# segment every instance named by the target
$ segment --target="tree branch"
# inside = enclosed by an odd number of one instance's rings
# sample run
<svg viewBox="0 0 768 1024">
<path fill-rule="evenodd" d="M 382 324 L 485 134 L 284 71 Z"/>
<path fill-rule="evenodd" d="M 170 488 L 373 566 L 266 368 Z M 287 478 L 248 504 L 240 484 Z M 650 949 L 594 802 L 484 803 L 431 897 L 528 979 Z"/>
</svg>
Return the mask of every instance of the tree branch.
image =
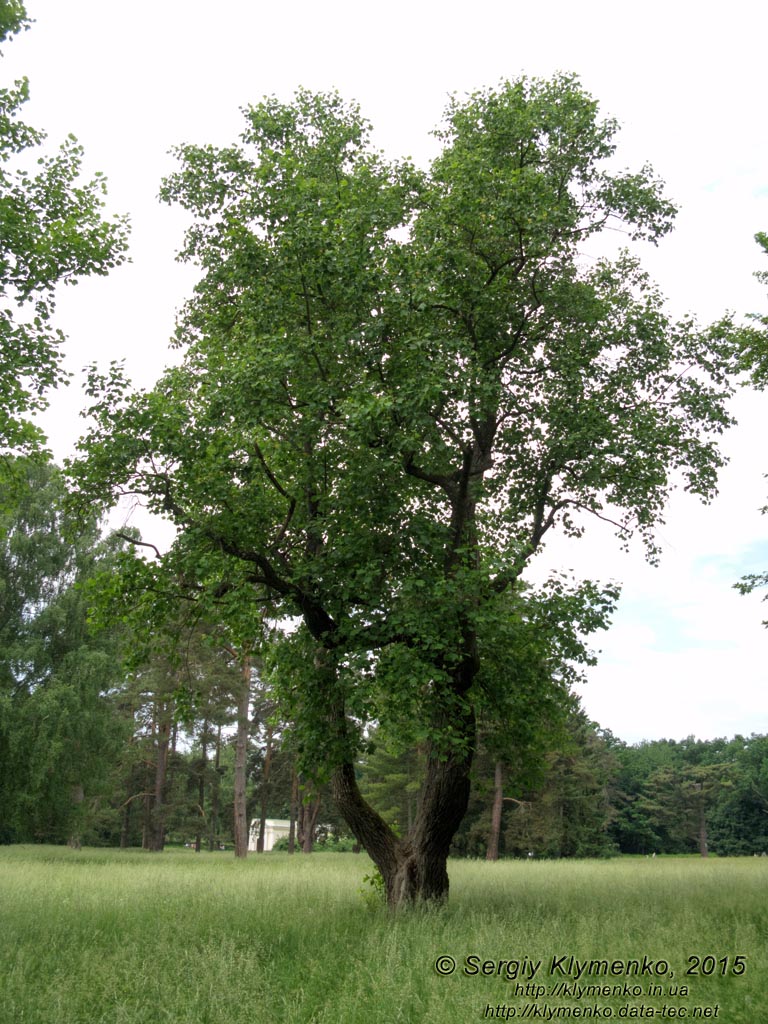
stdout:
<svg viewBox="0 0 768 1024">
<path fill-rule="evenodd" d="M 458 482 L 460 477 L 460 471 L 455 471 L 450 474 L 442 474 L 432 473 L 422 469 L 415 464 L 413 452 L 406 454 L 403 465 L 406 474 L 439 487 L 445 491 L 452 499 L 457 491 L 455 486 Z"/>
<path fill-rule="evenodd" d="M 115 531 L 113 536 L 115 536 L 137 546 L 143 546 L 151 548 L 154 551 L 157 558 L 161 560 L 162 556 L 157 546 L 152 543 L 139 540 L 121 531 Z"/>
</svg>

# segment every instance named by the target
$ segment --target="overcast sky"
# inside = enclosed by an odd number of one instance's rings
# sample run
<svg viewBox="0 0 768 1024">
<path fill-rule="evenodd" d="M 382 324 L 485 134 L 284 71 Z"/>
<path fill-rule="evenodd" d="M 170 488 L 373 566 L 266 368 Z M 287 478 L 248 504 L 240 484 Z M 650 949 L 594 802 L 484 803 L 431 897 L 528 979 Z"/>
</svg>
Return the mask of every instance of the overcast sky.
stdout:
<svg viewBox="0 0 768 1024">
<path fill-rule="evenodd" d="M 524 74 L 546 77 L 559 70 L 576 72 L 607 114 L 620 121 L 619 159 L 631 169 L 650 161 L 681 208 L 674 234 L 641 254 L 676 315 L 693 311 L 703 323 L 725 311 L 768 313 L 768 297 L 751 275 L 762 264 L 754 233 L 768 228 L 768 133 L 766 129 L 765 41 L 768 36 L 768 5 L 740 0 L 724 5 L 658 2 L 475 2 L 467 5 L 397 0 L 385 5 L 337 3 L 168 0 L 26 0 L 34 28 L 3 48 L 2 85 L 23 74 L 29 76 L 32 96 L 24 118 L 49 133 L 49 147 L 71 132 L 85 145 L 88 169 L 106 172 L 110 185 L 109 210 L 131 215 L 131 265 L 61 293 L 58 322 L 68 335 L 68 367 L 77 372 L 88 362 L 124 358 L 136 383 L 149 386 L 165 364 L 175 312 L 191 289 L 193 273 L 173 262 L 185 223 L 182 214 L 156 202 L 160 179 L 175 166 L 167 150 L 179 142 L 231 144 L 241 129 L 241 107 L 273 93 L 287 100 L 298 86 L 337 90 L 358 102 L 374 126 L 376 144 L 392 157 L 407 155 L 424 164 L 436 150 L 429 133 L 439 120 L 448 97 Z M 683 494 L 674 498 L 661 531 L 662 566 L 648 567 L 639 548 L 622 555 L 609 527 L 599 524 L 579 543 L 550 542 L 534 574 L 554 565 L 594 578 L 622 580 L 623 598 L 611 630 L 594 641 L 603 653 L 582 694 L 587 713 L 624 740 L 768 733 L 767 604 L 737 595 L 731 585 L 745 572 L 768 569 L 768 520 L 758 510 L 768 499 L 767 395 L 741 394 L 736 406 L 740 424 L 724 441 L 731 461 L 721 480 L 720 497 L 706 509 Z M 44 423 L 57 459 L 69 453 L 80 431 L 82 396 L 77 382 L 55 398 Z"/>
</svg>

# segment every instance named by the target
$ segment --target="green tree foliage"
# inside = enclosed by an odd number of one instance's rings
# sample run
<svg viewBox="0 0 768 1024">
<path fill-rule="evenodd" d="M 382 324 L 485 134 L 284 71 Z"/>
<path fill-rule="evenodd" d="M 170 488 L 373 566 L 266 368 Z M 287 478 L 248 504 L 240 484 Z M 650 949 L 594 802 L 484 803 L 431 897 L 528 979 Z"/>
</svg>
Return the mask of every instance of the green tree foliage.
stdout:
<svg viewBox="0 0 768 1024">
<path fill-rule="evenodd" d="M 616 764 L 614 756 L 605 740 L 583 712 L 577 709 L 568 717 L 565 740 L 547 756 L 543 783 L 531 790 L 519 790 L 523 799 L 516 801 L 507 813 L 504 832 L 504 850 L 513 856 L 578 857 L 599 857 L 614 853 L 616 848 L 609 835 L 609 827 L 615 813 L 615 786 Z"/>
<path fill-rule="evenodd" d="M 757 327 L 743 332 L 742 353 L 743 366 L 748 371 L 750 384 L 763 391 L 768 384 L 768 315 L 753 314 L 751 318 Z M 734 586 L 743 594 L 750 593 L 756 589 L 768 586 L 768 571 L 746 575 Z M 768 234 L 760 232 L 754 237 L 767 256 L 768 254 Z M 762 283 L 768 284 L 768 271 L 757 271 L 754 276 Z M 762 514 L 768 513 L 768 504 L 761 509 Z M 768 626 L 768 620 L 763 624 Z"/>
<path fill-rule="evenodd" d="M 747 739 L 738 735 L 731 741 L 726 752 L 729 762 L 729 786 L 719 794 L 719 799 L 708 815 L 710 847 L 721 855 L 746 855 L 768 853 L 768 737 L 754 735 Z"/>
<path fill-rule="evenodd" d="M 49 465 L 21 459 L 4 461 L 1 471 L 7 508 L 0 518 L 0 816 L 4 839 L 61 841 L 78 835 L 96 820 L 99 801 L 109 797 L 104 787 L 110 762 L 127 734 L 116 707 L 116 691 L 121 681 L 121 666 L 116 635 L 94 632 L 88 621 L 88 599 L 85 586 L 99 569 L 114 564 L 114 544 L 101 541 L 95 521 L 72 523 L 62 511 L 64 488 L 60 471 Z"/>
<path fill-rule="evenodd" d="M 619 850 L 626 853 L 658 853 L 712 852 L 725 855 L 761 853 L 768 845 L 768 803 L 766 799 L 768 765 L 765 737 L 753 736 L 748 739 L 738 736 L 731 740 L 696 741 L 692 736 L 683 741 L 661 740 L 629 746 L 615 740 L 611 741 L 612 750 L 620 765 L 616 779 L 616 815 L 611 827 L 611 834 Z"/>
<path fill-rule="evenodd" d="M 162 194 L 194 217 L 181 257 L 200 266 L 201 278 L 178 324 L 184 358 L 147 393 L 131 393 L 118 366 L 91 376 L 93 426 L 74 472 L 84 499 L 107 503 L 124 490 L 139 494 L 180 529 L 176 545 L 155 572 L 238 597 L 247 610 L 266 593 L 279 613 L 301 617 L 305 634 L 292 676 L 314 738 L 303 746 L 307 757 L 322 754 L 336 799 L 351 827 L 380 867 L 391 903 L 446 896 L 446 853 L 467 807 L 477 714 L 497 673 L 482 668 L 500 630 L 529 619 L 522 574 L 551 529 L 579 535 L 590 516 L 611 520 L 624 540 L 637 531 L 655 558 L 653 531 L 670 490 L 679 483 L 706 500 L 714 493 L 734 349 L 728 321 L 702 331 L 692 322 L 673 323 L 634 254 L 584 259 L 606 226 L 654 243 L 670 229 L 674 210 L 648 166 L 633 174 L 610 170 L 617 127 L 569 75 L 546 81 L 522 79 L 450 103 L 439 136 L 443 149 L 427 171 L 386 160 L 371 147 L 367 122 L 337 96 L 299 93 L 291 105 L 271 99 L 248 109 L 241 144 L 226 148 L 185 146 Z M 361 721 L 372 718 L 405 726 L 425 746 L 426 768 L 418 818 L 410 839 L 400 839 L 361 797 L 354 777 Z M 603 626 L 615 595 L 592 585 L 560 592 L 560 644 L 578 646 L 576 625 Z M 527 652 L 508 649 L 512 686 Z"/>
<path fill-rule="evenodd" d="M 677 746 L 666 740 L 629 746 L 621 741 L 611 737 L 611 747 L 617 759 L 618 767 L 616 784 L 618 792 L 616 815 L 611 827 L 612 835 L 619 849 L 624 853 L 648 854 L 662 850 L 662 842 L 657 823 L 648 812 L 648 807 L 641 802 L 646 782 L 655 771 L 665 770 L 678 763 Z"/>
<path fill-rule="evenodd" d="M 709 853 L 708 822 L 720 790 L 729 784 L 728 766 L 719 764 L 689 765 L 663 767 L 655 770 L 646 782 L 640 804 L 654 821 L 657 832 L 662 838 L 662 844 L 665 850 L 684 852 L 689 851 L 694 843 L 703 857 Z"/>
<path fill-rule="evenodd" d="M 403 746 L 388 740 L 382 729 L 375 729 L 369 737 L 368 746 L 361 760 L 361 791 L 364 797 L 399 834 L 406 835 L 412 831 L 417 817 L 419 795 L 424 767 L 424 751 L 417 746 Z"/>
<path fill-rule="evenodd" d="M 768 315 L 762 314 L 750 314 L 749 318 L 755 326 L 753 329 L 744 331 L 742 335 L 742 366 L 750 375 L 750 383 L 754 386 L 761 389 L 768 385 Z M 754 239 L 768 257 L 768 234 L 764 232 L 758 232 Z M 754 277 L 761 283 L 768 286 L 768 271 L 764 270 L 755 271 Z"/>
<path fill-rule="evenodd" d="M 618 762 L 609 742 L 572 700 L 548 733 L 542 732 L 535 748 L 507 748 L 507 761 L 502 761 L 503 791 L 500 856 L 589 857 L 613 855 L 617 849 L 610 827 L 616 814 Z M 417 750 L 395 750 L 379 743 L 375 734 L 373 751 L 361 757 L 361 790 L 374 807 L 404 835 L 412 825 L 422 766 Z M 452 856 L 486 857 L 491 827 L 495 769 L 498 757 L 498 739 L 489 746 L 481 731 L 472 771 L 472 788 L 467 813 L 452 843 Z"/>
<path fill-rule="evenodd" d="M 43 436 L 27 417 L 45 406 L 45 393 L 66 378 L 61 366 L 62 333 L 52 325 L 56 287 L 90 274 L 103 274 L 121 262 L 126 248 L 127 228 L 124 218 L 106 222 L 101 215 L 106 180 L 99 173 L 89 183 L 79 180 L 83 152 L 73 136 L 69 136 L 55 154 L 32 159 L 46 136 L 20 120 L 19 113 L 30 92 L 26 78 L 0 90 L 0 452 L 28 450 L 39 446 Z M 0 6 L 0 45 L 29 24 L 23 4 L 14 0 Z"/>
<path fill-rule="evenodd" d="M 503 762 L 503 806 L 500 855 L 526 858 L 530 852 L 539 857 L 606 856 L 613 854 L 688 854 L 702 851 L 702 816 L 708 850 L 720 856 L 759 855 L 768 850 L 768 740 L 765 736 L 735 737 L 731 740 L 657 740 L 628 745 L 588 721 L 575 704 L 558 732 L 551 733 L 549 746 L 542 742 L 542 754 L 523 751 L 520 759 Z M 451 848 L 454 856 L 485 857 L 490 833 L 496 756 L 488 751 L 481 733 L 473 768 L 473 785 L 468 810 Z M 380 753 L 378 746 L 372 755 L 360 759 L 361 788 L 380 812 L 399 822 L 395 808 L 407 805 L 410 751 Z"/>
</svg>

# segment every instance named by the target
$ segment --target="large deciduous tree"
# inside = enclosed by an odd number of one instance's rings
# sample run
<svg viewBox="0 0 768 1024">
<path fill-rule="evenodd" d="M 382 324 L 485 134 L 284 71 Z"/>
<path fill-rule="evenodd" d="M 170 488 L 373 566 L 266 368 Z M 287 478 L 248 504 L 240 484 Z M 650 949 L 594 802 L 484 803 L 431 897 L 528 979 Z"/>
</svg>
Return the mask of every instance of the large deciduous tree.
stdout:
<svg viewBox="0 0 768 1024">
<path fill-rule="evenodd" d="M 21 121 L 18 112 L 28 97 L 28 83 L 25 78 L 0 91 L 0 452 L 30 450 L 40 445 L 43 436 L 28 417 L 45 406 L 45 393 L 66 378 L 61 362 L 62 333 L 52 325 L 56 287 L 92 273 L 103 274 L 122 261 L 126 246 L 126 225 L 123 219 L 108 221 L 101 216 L 106 181 L 99 173 L 89 182 L 80 180 L 82 149 L 71 135 L 52 156 L 40 156 L 36 164 L 28 159 L 44 141 L 46 135 Z M 15 0 L 0 7 L 0 45 L 28 25 L 24 4 Z"/>
<path fill-rule="evenodd" d="M 284 678 L 301 710 L 302 750 L 324 761 L 335 799 L 354 833 L 382 871 L 390 904 L 446 897 L 448 848 L 467 806 L 478 706 L 486 687 L 498 686 L 501 637 L 510 668 L 528 656 L 535 623 L 521 577 L 550 530 L 580 535 L 589 516 L 610 520 L 624 539 L 639 531 L 655 558 L 653 535 L 671 488 L 679 483 L 706 500 L 713 494 L 720 461 L 715 438 L 729 423 L 730 324 L 705 329 L 668 320 L 660 295 L 629 251 L 601 258 L 600 233 L 608 228 L 655 242 L 671 228 L 674 211 L 648 166 L 636 173 L 613 170 L 615 122 L 599 118 L 596 104 L 570 75 L 550 81 L 521 79 L 450 103 L 439 136 L 443 150 L 425 172 L 375 152 L 359 110 L 334 95 L 299 93 L 290 105 L 270 99 L 248 109 L 241 143 L 228 148 L 185 146 L 162 194 L 194 217 L 181 258 L 196 262 L 203 273 L 177 327 L 185 358 L 147 393 L 131 393 L 118 365 L 91 377 L 93 425 L 73 473 L 88 500 L 133 492 L 178 526 L 178 540 L 167 557 L 175 580 L 214 581 L 217 594 L 271 595 L 278 612 L 302 617 L 303 628 L 285 643 Z M 353 771 L 361 722 L 374 717 L 422 743 L 426 767 L 417 817 L 409 836 L 401 839 L 362 798 Z M 584 655 L 575 633 L 603 626 L 615 593 L 553 581 L 537 605 L 555 609 L 549 659 Z"/>
</svg>

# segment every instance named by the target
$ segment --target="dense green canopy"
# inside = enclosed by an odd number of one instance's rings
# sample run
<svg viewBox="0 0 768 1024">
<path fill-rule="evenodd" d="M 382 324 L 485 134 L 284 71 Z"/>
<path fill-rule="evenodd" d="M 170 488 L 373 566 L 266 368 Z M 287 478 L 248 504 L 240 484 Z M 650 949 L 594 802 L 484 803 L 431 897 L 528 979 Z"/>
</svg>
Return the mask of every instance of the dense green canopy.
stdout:
<svg viewBox="0 0 768 1024">
<path fill-rule="evenodd" d="M 337 96 L 299 92 L 291 105 L 269 99 L 247 110 L 241 143 L 228 148 L 185 146 L 162 194 L 194 217 L 181 257 L 200 266 L 201 278 L 179 321 L 177 340 L 185 357 L 147 393 L 131 393 L 118 365 L 91 375 L 93 425 L 73 473 L 84 496 L 109 504 L 120 492 L 137 494 L 179 528 L 178 541 L 152 572 L 251 608 L 268 594 L 278 614 L 300 615 L 315 647 L 303 648 L 304 677 L 295 676 L 331 770 L 343 773 L 335 792 L 386 875 L 397 859 L 393 837 L 352 792 L 351 762 L 357 740 L 348 715 L 409 719 L 430 746 L 425 795 L 409 856 L 428 858 L 438 815 L 449 840 L 464 811 L 478 704 L 500 661 L 525 658 L 532 621 L 522 575 L 551 529 L 580 535 L 591 515 L 612 522 L 624 540 L 638 532 L 655 557 L 653 533 L 672 487 L 681 484 L 706 500 L 714 494 L 735 358 L 734 330 L 727 320 L 708 329 L 668 319 L 661 297 L 630 250 L 607 258 L 599 236 L 607 227 L 654 243 L 670 229 L 675 210 L 648 166 L 635 173 L 614 170 L 616 122 L 599 118 L 596 103 L 571 75 L 545 81 L 519 79 L 450 103 L 438 135 L 443 150 L 427 170 L 386 159 L 372 148 L 365 119 Z M 553 649 L 583 657 L 576 635 L 603 625 L 615 594 L 590 584 L 570 592 L 552 584 L 568 604 Z M 511 644 L 501 659 L 492 641 L 506 632 Z"/>
</svg>

